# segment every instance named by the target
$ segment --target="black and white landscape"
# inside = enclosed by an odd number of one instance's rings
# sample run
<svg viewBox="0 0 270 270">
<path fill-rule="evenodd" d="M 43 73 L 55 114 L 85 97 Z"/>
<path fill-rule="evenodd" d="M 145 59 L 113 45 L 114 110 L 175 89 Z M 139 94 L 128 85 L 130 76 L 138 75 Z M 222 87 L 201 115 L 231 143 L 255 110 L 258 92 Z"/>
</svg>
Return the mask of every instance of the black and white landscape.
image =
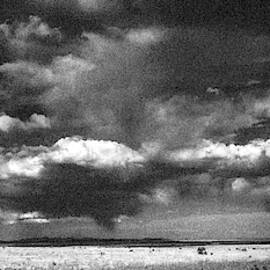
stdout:
<svg viewBox="0 0 270 270">
<path fill-rule="evenodd" d="M 0 240 L 10 242 L 26 239 L 84 239 L 88 238 L 101 239 L 168 239 L 172 241 L 256 241 L 270 240 L 270 5 L 267 1 L 182 0 L 1 0 L 0 5 Z M 0 250 L 5 257 L 12 247 Z M 270 254 L 268 246 L 261 254 Z"/>
</svg>

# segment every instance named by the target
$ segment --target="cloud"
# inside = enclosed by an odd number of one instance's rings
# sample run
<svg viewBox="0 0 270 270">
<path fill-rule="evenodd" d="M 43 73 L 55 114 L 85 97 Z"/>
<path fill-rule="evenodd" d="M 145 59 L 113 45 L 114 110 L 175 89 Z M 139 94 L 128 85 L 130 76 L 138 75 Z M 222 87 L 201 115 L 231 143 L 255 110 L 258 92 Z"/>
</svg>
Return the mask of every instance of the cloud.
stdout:
<svg viewBox="0 0 270 270">
<path fill-rule="evenodd" d="M 127 40 L 135 44 L 142 45 L 148 45 L 157 43 L 161 41 L 164 34 L 164 29 L 163 31 L 160 29 L 156 28 L 146 28 L 142 29 L 130 29 L 126 35 Z"/>
<path fill-rule="evenodd" d="M 146 141 L 155 141 L 160 143 L 164 147 L 172 148 L 183 147 L 193 145 L 197 145 L 203 139 L 221 140 L 226 139 L 226 136 L 233 135 L 238 128 L 249 126 L 253 123 L 258 122 L 252 111 L 252 105 L 253 101 L 248 102 L 244 100 L 239 102 L 239 106 L 235 106 L 233 102 L 227 98 L 199 100 L 195 97 L 187 95 L 176 95 L 165 101 L 158 98 L 154 99 L 146 104 L 146 111 L 147 123 L 151 123 L 151 130 L 146 130 Z"/>
<path fill-rule="evenodd" d="M 48 7 L 52 8 L 57 9 L 57 7 L 67 8 L 68 7 L 72 7 L 76 9 L 76 11 L 90 12 L 99 12 L 103 13 L 112 12 L 113 10 L 116 12 L 122 8 L 121 1 L 117 0 L 70 0 L 66 1 L 60 0 L 55 1 L 53 0 L 44 0 L 46 1 L 38 0 L 37 0 L 32 1 L 37 3 L 42 7 Z"/>
<path fill-rule="evenodd" d="M 13 118 L 5 114 L 4 114 L 0 116 L 0 130 L 4 132 L 8 132 L 14 129 L 30 130 L 35 129 L 46 129 L 51 128 L 51 124 L 50 119 L 43 115 L 36 114 L 32 114 L 27 122 L 23 122 L 19 119 L 17 118 Z"/>
<path fill-rule="evenodd" d="M 248 64 L 260 53 L 264 43 L 240 32 L 229 32 L 224 46 L 222 35 L 215 30 L 177 27 L 169 28 L 158 26 L 124 29 L 118 28 L 122 38 L 116 38 L 105 33 L 84 32 L 80 38 L 70 39 L 78 46 L 69 46 L 72 52 L 62 56 L 58 50 L 49 63 L 39 63 L 28 59 L 2 65 L 0 69 L 8 86 L 4 87 L 3 106 L 10 110 L 9 115 L 23 104 L 39 106 L 44 113 L 55 119 L 58 128 L 63 130 L 62 137 L 68 131 L 80 130 L 79 135 L 100 139 L 120 141 L 129 146 L 138 148 L 143 142 L 160 141 L 166 145 L 177 144 L 175 147 L 185 144 L 196 143 L 197 139 L 208 138 L 222 139 L 232 135 L 236 129 L 249 126 L 258 121 L 252 107 L 253 100 L 247 101 L 244 93 L 242 98 L 235 97 L 234 101 L 222 91 L 221 95 L 208 95 L 207 88 L 218 81 L 223 84 L 231 81 L 231 75 L 238 78 L 235 74 L 227 74 L 223 83 L 224 76 L 217 75 L 215 70 L 227 65 L 237 66 L 243 64 Z M 187 114 L 187 108 L 191 108 L 193 113 Z M 25 93 L 20 98 L 18 93 Z M 234 44 L 242 44 L 236 48 Z"/>
<path fill-rule="evenodd" d="M 113 10 L 116 12 L 122 8 L 121 3 L 121 1 L 117 0 L 78 0 L 79 4 L 82 9 L 88 9 L 89 11 L 108 12 L 112 12 Z"/>
<path fill-rule="evenodd" d="M 244 146 L 229 145 L 207 141 L 196 147 L 174 151 L 167 150 L 150 156 L 147 152 L 133 150 L 125 145 L 110 141 L 100 141 L 76 137 L 62 138 L 50 147 L 33 147 L 25 146 L 20 149 L 2 149 L 0 168 L 1 182 L 1 193 L 2 203 L 11 211 L 26 213 L 38 212 L 46 219 L 74 216 L 78 217 L 90 216 L 99 224 L 111 230 L 120 216 L 134 216 L 150 205 L 169 207 L 177 204 L 186 199 L 200 196 L 201 199 L 206 199 L 222 197 L 226 201 L 232 198 L 234 203 L 243 203 L 242 197 L 232 197 L 232 191 L 239 192 L 247 189 L 252 193 L 258 186 L 251 186 L 242 178 L 232 180 L 233 172 L 237 172 L 235 177 L 260 177 L 262 165 L 269 164 L 269 141 L 256 141 Z M 252 200 L 264 203 L 268 197 L 254 195 Z M 251 173 L 247 175 L 247 167 Z M 266 170 L 262 170 L 266 175 Z"/>
<path fill-rule="evenodd" d="M 58 140 L 52 147 L 23 147 L 19 152 L 3 152 L 1 166 L 0 165 L 1 178 L 6 179 L 13 176 L 38 177 L 42 176 L 42 171 L 46 168 L 47 164 L 75 164 L 79 166 L 99 168 L 123 168 L 128 170 L 128 174 L 121 174 L 123 177 L 129 174 L 131 178 L 135 176 L 132 172 L 132 167 L 141 172 L 144 171 L 153 171 L 152 163 L 155 164 L 155 159 L 159 159 L 161 162 L 171 162 L 173 167 L 166 168 L 165 164 L 162 165 L 163 169 L 170 171 L 174 176 L 174 171 L 173 166 L 175 166 L 176 173 L 182 170 L 196 168 L 202 172 L 204 171 L 213 174 L 223 172 L 235 173 L 240 175 L 245 174 L 252 169 L 255 174 L 261 168 L 267 165 L 269 162 L 270 141 L 254 141 L 247 145 L 228 145 L 221 143 L 214 143 L 210 141 L 206 141 L 196 147 L 170 151 L 166 151 L 162 154 L 158 153 L 154 157 L 143 151 L 138 152 L 118 143 L 110 141 L 85 140 L 79 137 L 69 137 Z M 161 179 L 165 180 L 167 176 L 162 176 Z"/>
<path fill-rule="evenodd" d="M 54 86 L 56 87 L 60 85 L 64 88 L 66 86 L 74 86 L 74 82 L 82 72 L 86 73 L 94 69 L 95 66 L 92 63 L 80 58 L 71 55 L 67 55 L 63 57 L 56 57 L 50 65 L 39 65 L 35 63 L 26 61 L 19 61 L 12 63 L 7 63 L 0 66 L 0 72 L 4 73 L 18 81 L 19 80 L 27 85 L 34 87 L 41 87 L 43 86 L 49 88 Z"/>
<path fill-rule="evenodd" d="M 232 190 L 236 192 L 242 192 L 246 190 L 250 187 L 250 184 L 243 178 L 236 178 L 232 184 Z"/>
<path fill-rule="evenodd" d="M 121 144 L 115 142 L 107 141 L 86 140 L 82 140 L 79 138 L 67 138 L 59 140 L 53 147 L 51 151 L 46 155 L 48 159 L 54 162 L 59 163 L 69 163 L 69 162 L 84 166 L 105 167 L 123 167 L 129 164 L 144 163 L 144 158 L 139 153 Z"/>
<path fill-rule="evenodd" d="M 20 149 L 2 149 L 0 166 L 1 186 L 1 204 L 11 211 L 22 213 L 38 212 L 47 219 L 74 216 L 78 217 L 89 216 L 94 218 L 97 223 L 113 230 L 115 220 L 122 215 L 133 216 L 142 211 L 145 203 L 140 198 L 140 194 L 152 194 L 157 203 L 167 204 L 167 195 L 172 191 L 165 187 L 156 189 L 152 191 L 157 184 L 174 176 L 194 173 L 192 168 L 187 169 L 165 163 L 161 161 L 149 161 L 140 153 L 116 142 L 108 141 L 86 140 L 76 137 L 62 139 L 50 147 L 41 146 L 37 147 L 24 146 Z"/>
<path fill-rule="evenodd" d="M 20 23 L 14 30 L 13 32 L 7 24 L 3 24 L 1 27 L 8 39 L 12 36 L 13 39 L 15 44 L 17 39 L 18 40 L 22 42 L 33 41 L 46 41 L 46 38 L 50 38 L 52 42 L 53 38 L 55 42 L 60 42 L 62 38 L 61 33 L 57 28 L 50 28 L 48 24 L 44 23 L 38 16 L 30 16 L 29 18 L 29 22 L 25 23 Z M 14 32 L 14 34 L 11 33 Z"/>
<path fill-rule="evenodd" d="M 22 3 L 17 0 L 4 0 L 1 7 L 3 20 L 10 18 L 16 19 L 20 18 L 24 18 L 34 13 L 39 15 L 46 19 L 52 24 L 56 26 L 62 26 L 67 30 L 70 25 L 69 31 L 74 33 L 80 31 L 82 27 L 91 30 L 102 24 L 109 25 L 115 25 L 120 24 L 124 26 L 132 25 L 151 25 L 155 24 L 172 25 L 199 25 L 208 26 L 225 25 L 232 28 L 236 25 L 240 28 L 261 32 L 268 32 L 267 28 L 268 26 L 265 12 L 268 8 L 267 4 L 262 1 L 253 2 L 246 6 L 240 5 L 236 3 L 227 4 L 226 0 L 219 0 L 215 2 L 215 6 L 211 1 L 198 2 L 193 0 L 183 2 L 179 2 L 164 0 L 159 1 L 151 0 L 133 0 L 129 1 L 117 0 L 50 0 L 43 1 L 39 0 L 34 0 L 26 1 Z"/>
<path fill-rule="evenodd" d="M 199 167 L 201 166 L 207 168 L 212 175 L 226 177 L 224 178 L 237 177 L 265 176 L 269 174 L 269 146 L 270 140 L 255 140 L 245 145 L 228 144 L 217 142 L 215 143 L 205 139 L 201 144 L 194 147 L 173 151 L 167 154 L 168 159 L 172 162 L 175 162 L 182 166 L 192 166 Z"/>
<path fill-rule="evenodd" d="M 54 75 L 51 69 L 50 69 L 45 66 L 43 67 L 37 64 L 29 62 L 23 61 L 16 61 L 18 62 L 10 63 L 6 63 L 0 66 L 0 72 L 12 78 L 16 81 L 20 81 L 28 86 L 32 86 L 34 87 L 46 85 L 54 81 Z"/>
<path fill-rule="evenodd" d="M 263 118 L 264 117 L 269 118 L 270 116 L 270 98 L 269 96 L 263 99 L 258 99 L 255 103 L 255 112 L 258 116 Z"/>
<path fill-rule="evenodd" d="M 203 160 L 210 159 L 227 162 L 229 164 L 245 162 L 247 164 L 255 164 L 260 158 L 265 156 L 268 157 L 270 148 L 270 140 L 265 141 L 261 140 L 257 140 L 253 141 L 246 145 L 237 145 L 231 144 L 227 145 L 223 143 L 214 143 L 208 140 L 204 140 L 201 145 L 194 148 L 188 148 L 173 152 L 170 156 L 171 160 L 182 162 L 189 161 L 198 161 Z"/>
<path fill-rule="evenodd" d="M 51 222 L 39 213 L 37 212 L 26 212 L 28 213 L 19 214 L 16 220 L 14 221 L 17 222 L 34 223 L 47 223 Z"/>
<path fill-rule="evenodd" d="M 0 176 L 3 180 L 13 176 L 30 177 L 39 178 L 42 172 L 45 168 L 47 163 L 66 164 L 75 164 L 80 166 L 102 168 L 116 168 L 120 167 L 124 168 L 132 165 L 136 166 L 145 162 L 144 157 L 137 152 L 123 145 L 110 141 L 84 140 L 78 137 L 74 137 L 70 138 L 64 138 L 59 140 L 52 147 L 23 147 L 20 151 L 15 153 L 9 152 L 6 153 L 1 156 L 0 169 Z"/>
<path fill-rule="evenodd" d="M 268 117 L 268 91 L 259 84 L 245 85 L 249 80 L 262 81 L 261 63 L 255 61 L 261 57 L 267 57 L 270 39 L 265 35 L 250 35 L 242 23 L 238 24 L 241 29 L 229 28 L 239 20 L 227 13 L 226 30 L 219 25 L 220 17 L 208 2 L 199 4 L 195 1 L 178 4 L 174 1 L 98 1 L 94 0 L 44 1 L 31 0 L 17 3 L 18 10 L 10 11 L 8 7 L 3 17 L 10 16 L 10 20 L 2 23 L 0 31 L 0 59 L 0 105 L 5 114 L 0 115 L 0 178 L 0 205 L 13 212 L 20 222 L 41 222 L 46 219 L 68 217 L 91 217 L 99 224 L 111 229 L 117 221 L 127 216 L 135 216 L 146 207 L 167 207 L 194 199 L 207 200 L 221 198 L 228 202 L 234 195 L 240 202 L 241 192 L 260 188 L 262 184 L 257 177 L 269 175 L 269 144 L 268 132 L 262 141 L 260 132 L 253 136 L 259 139 L 238 145 L 236 140 L 238 128 L 247 128 L 257 123 L 261 117 Z M 217 10 L 234 10 L 233 6 L 225 6 L 222 0 L 217 2 Z M 250 30 L 262 25 L 259 21 L 251 23 Z M 236 7 L 236 14 L 243 14 Z M 247 188 L 243 179 L 251 185 Z M 16 2 L 12 0 L 6 6 Z"/>
<path fill-rule="evenodd" d="M 2 209 L 0 209 L 0 221 L 3 220 L 3 224 L 7 224 L 10 225 L 18 223 L 49 223 L 50 221 L 48 219 L 44 218 L 44 216 L 37 212 L 18 213 L 18 212 L 7 211 Z"/>
<path fill-rule="evenodd" d="M 50 147 L 33 147 L 25 146 L 20 149 L 3 150 L 0 163 L 1 206 L 16 213 L 40 213 L 40 218 L 27 218 L 23 214 L 11 220 L 23 222 L 44 222 L 51 218 L 75 216 L 90 216 L 99 224 L 111 229 L 114 227 L 114 220 L 120 215 L 135 215 L 141 208 L 142 204 L 137 195 L 138 190 L 144 189 L 149 185 L 147 181 L 140 181 L 145 174 L 143 165 L 145 161 L 144 157 L 137 152 L 121 144 L 110 141 L 85 140 L 79 137 L 63 138 Z"/>
<path fill-rule="evenodd" d="M 40 17 L 36 16 L 29 16 L 29 20 L 26 22 L 16 22 L 6 23 L 0 24 L 0 32 L 3 36 L 3 40 L 5 40 L 5 49 L 7 53 L 9 51 L 13 58 L 26 59 L 32 59 L 41 61 L 41 60 L 45 61 L 51 58 L 55 53 L 64 40 L 62 34 L 58 28 L 52 28 L 46 23 L 42 21 Z"/>
</svg>

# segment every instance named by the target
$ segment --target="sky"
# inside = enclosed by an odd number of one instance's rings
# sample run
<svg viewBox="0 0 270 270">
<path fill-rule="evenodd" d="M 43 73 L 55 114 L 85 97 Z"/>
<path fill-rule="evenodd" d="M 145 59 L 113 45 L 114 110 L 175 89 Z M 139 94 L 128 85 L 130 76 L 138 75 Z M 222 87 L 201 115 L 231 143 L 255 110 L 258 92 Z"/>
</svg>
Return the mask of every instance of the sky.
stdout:
<svg viewBox="0 0 270 270">
<path fill-rule="evenodd" d="M 189 239 L 253 239 L 270 237 L 270 42 L 269 4 L 265 1 L 185 0 L 5 0 L 0 2 L 0 239 L 7 240 L 38 237 L 80 237 L 125 238 L 162 237 L 174 240 Z"/>
</svg>

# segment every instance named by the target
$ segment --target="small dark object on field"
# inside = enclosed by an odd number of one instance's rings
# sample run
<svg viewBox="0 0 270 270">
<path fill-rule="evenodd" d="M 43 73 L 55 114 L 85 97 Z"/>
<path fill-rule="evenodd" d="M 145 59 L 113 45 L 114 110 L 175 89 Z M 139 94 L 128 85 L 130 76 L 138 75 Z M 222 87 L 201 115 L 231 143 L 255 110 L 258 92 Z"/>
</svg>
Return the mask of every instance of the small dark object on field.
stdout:
<svg viewBox="0 0 270 270">
<path fill-rule="evenodd" d="M 197 251 L 199 253 L 197 254 L 203 255 L 207 255 L 206 249 L 203 247 L 198 247 Z"/>
<path fill-rule="evenodd" d="M 100 255 L 105 255 L 105 253 L 103 252 L 101 252 Z"/>
<path fill-rule="evenodd" d="M 250 258 L 253 256 L 249 255 L 249 259 Z"/>
<path fill-rule="evenodd" d="M 180 250 L 183 248 L 179 247 L 179 251 Z"/>
<path fill-rule="evenodd" d="M 54 267 L 56 264 L 55 262 L 52 263 Z"/>
<path fill-rule="evenodd" d="M 241 250 L 246 252 L 248 250 L 246 248 L 242 248 Z"/>
<path fill-rule="evenodd" d="M 132 249 L 130 250 L 129 251 L 129 252 L 133 252 L 133 249 Z"/>
<path fill-rule="evenodd" d="M 213 255 L 212 251 L 210 254 L 211 255 Z"/>
<path fill-rule="evenodd" d="M 267 270 L 269 269 L 265 266 L 263 266 L 262 268 L 263 270 Z"/>
<path fill-rule="evenodd" d="M 255 263 L 254 268 L 254 270 L 259 270 L 259 269 Z"/>
<path fill-rule="evenodd" d="M 251 249 L 256 250 L 256 248 L 254 247 Z"/>
<path fill-rule="evenodd" d="M 152 251 L 155 251 L 155 249 L 152 249 Z"/>
</svg>

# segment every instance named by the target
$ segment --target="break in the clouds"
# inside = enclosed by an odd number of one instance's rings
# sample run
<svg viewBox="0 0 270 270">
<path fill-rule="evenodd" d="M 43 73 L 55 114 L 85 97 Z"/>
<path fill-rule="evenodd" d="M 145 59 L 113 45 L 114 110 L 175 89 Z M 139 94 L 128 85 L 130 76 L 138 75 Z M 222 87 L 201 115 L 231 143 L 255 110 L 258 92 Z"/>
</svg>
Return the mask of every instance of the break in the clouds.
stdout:
<svg viewBox="0 0 270 270">
<path fill-rule="evenodd" d="M 0 145 L 0 219 L 12 222 L 46 222 L 54 218 L 89 217 L 107 228 L 114 229 L 114 223 L 131 216 L 135 217 L 150 207 L 171 211 L 190 201 L 202 200 L 202 208 L 206 208 L 210 200 L 221 200 L 221 204 L 232 203 L 241 210 L 255 205 L 256 210 L 269 211 L 269 114 L 270 102 L 269 61 L 261 61 L 270 57 L 270 39 L 264 11 L 270 6 L 259 1 L 243 5 L 238 1 L 229 4 L 225 1 L 188 1 L 127 1 L 117 0 L 21 1 L 1 1 L 0 8 Z"/>
</svg>

